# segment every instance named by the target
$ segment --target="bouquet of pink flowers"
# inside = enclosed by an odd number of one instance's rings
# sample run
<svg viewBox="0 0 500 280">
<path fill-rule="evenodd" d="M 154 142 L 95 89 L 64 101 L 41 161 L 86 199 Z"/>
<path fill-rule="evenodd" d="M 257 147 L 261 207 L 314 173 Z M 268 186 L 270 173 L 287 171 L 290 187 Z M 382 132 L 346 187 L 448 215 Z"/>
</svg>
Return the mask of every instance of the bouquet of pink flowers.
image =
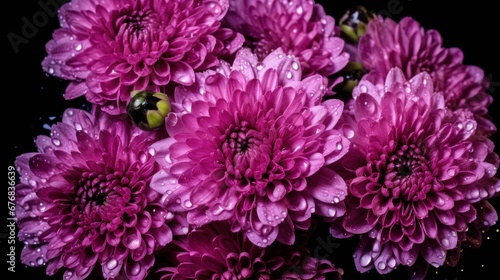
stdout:
<svg viewBox="0 0 500 280">
<path fill-rule="evenodd" d="M 20 258 L 24 265 L 44 268 L 47 275 L 67 280 L 101 279 L 349 279 L 347 272 L 330 258 L 319 255 L 309 246 L 319 232 L 325 232 L 330 241 L 354 240 L 351 252 L 345 256 L 359 273 L 369 272 L 382 276 L 404 267 L 410 279 L 425 279 L 430 267 L 455 267 L 465 247 L 481 247 L 481 235 L 497 222 L 498 214 L 490 199 L 500 196 L 500 184 L 497 172 L 500 161 L 492 137 L 497 130 L 489 111 L 493 99 L 488 90 L 490 83 L 481 67 L 465 64 L 462 49 L 444 47 L 440 34 L 409 17 L 396 20 L 358 5 L 336 20 L 321 3 L 307 0 L 72 0 L 58 8 L 59 25 L 46 45 L 46 55 L 41 66 L 45 73 L 68 83 L 63 96 L 67 100 L 84 99 L 88 107 L 67 107 L 60 121 L 50 126 L 50 134 L 36 136 L 36 151 L 20 154 L 14 162 L 20 179 L 16 186 L 17 239 L 24 244 Z"/>
</svg>

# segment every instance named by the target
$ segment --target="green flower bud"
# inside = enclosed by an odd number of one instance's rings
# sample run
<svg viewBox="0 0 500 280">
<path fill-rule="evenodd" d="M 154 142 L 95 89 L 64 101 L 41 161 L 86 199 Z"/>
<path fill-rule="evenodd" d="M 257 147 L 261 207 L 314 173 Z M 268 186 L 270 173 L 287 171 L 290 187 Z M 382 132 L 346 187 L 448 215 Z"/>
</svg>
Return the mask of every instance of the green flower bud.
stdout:
<svg viewBox="0 0 500 280">
<path fill-rule="evenodd" d="M 127 107 L 127 113 L 137 127 L 143 130 L 151 130 L 156 129 L 163 125 L 165 121 L 165 118 L 171 110 L 171 107 L 169 99 L 165 93 L 142 90 L 135 90 L 131 92 L 131 98 Z"/>
<path fill-rule="evenodd" d="M 376 14 L 368 10 L 362 6 L 357 6 L 352 9 L 348 10 L 341 18 L 339 24 L 341 31 L 340 36 L 349 43 L 357 43 L 362 35 L 366 32 L 366 28 L 370 20 L 374 19 L 376 16 Z"/>
<path fill-rule="evenodd" d="M 343 77 L 343 81 L 337 85 L 336 85 L 335 89 L 340 93 L 345 93 L 350 96 L 354 87 L 358 85 L 359 80 L 368 72 L 360 63 L 351 61 L 338 73 Z"/>
</svg>

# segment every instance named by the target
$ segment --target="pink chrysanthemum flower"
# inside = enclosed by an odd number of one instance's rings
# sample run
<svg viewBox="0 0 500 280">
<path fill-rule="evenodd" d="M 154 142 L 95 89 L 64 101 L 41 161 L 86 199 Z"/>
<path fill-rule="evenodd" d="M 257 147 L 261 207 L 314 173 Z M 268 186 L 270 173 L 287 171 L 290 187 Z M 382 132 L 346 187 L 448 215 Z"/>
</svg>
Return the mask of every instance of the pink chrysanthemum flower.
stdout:
<svg viewBox="0 0 500 280">
<path fill-rule="evenodd" d="M 233 231 L 243 231 L 253 243 L 265 247 L 277 240 L 287 244 L 293 244 L 295 228 L 308 229 L 312 212 L 324 216 L 338 217 L 344 213 L 343 199 L 346 193 L 344 180 L 325 166 L 336 161 L 346 153 L 350 142 L 334 128 L 343 110 L 343 102 L 334 98 L 321 103 L 325 85 L 320 75 L 301 79 L 300 65 L 295 57 L 284 54 L 280 48 L 261 61 L 246 48 L 237 53 L 231 72 L 224 74 L 223 70 L 196 79 L 202 84 L 195 87 L 177 89 L 185 100 L 177 100 L 181 105 L 172 104 L 174 108 L 184 106 L 184 111 L 171 113 L 167 116 L 166 129 L 171 137 L 159 141 L 150 147 L 156 151 L 156 157 L 163 170 L 154 176 L 152 186 L 159 192 L 164 194 L 164 201 L 168 208 L 175 212 L 188 211 L 187 218 L 189 223 L 198 226 L 217 220 L 231 220 Z"/>
<path fill-rule="evenodd" d="M 405 17 L 397 23 L 391 19 L 379 16 L 369 21 L 365 35 L 360 38 L 358 47 L 359 55 L 362 64 L 369 72 L 377 72 L 383 80 L 390 70 L 394 67 L 400 68 L 408 79 L 422 72 L 427 72 L 432 78 L 436 92 L 442 92 L 446 105 L 454 110 L 465 109 L 473 112 L 477 125 L 476 133 L 490 136 L 497 130 L 488 113 L 488 107 L 493 103 L 493 98 L 487 91 L 489 82 L 482 69 L 478 67 L 463 64 L 463 52 L 457 48 L 444 48 L 442 42 L 442 38 L 437 30 L 426 30 L 416 21 L 410 17 Z"/>
<path fill-rule="evenodd" d="M 262 59 L 277 48 L 282 48 L 285 53 L 298 57 L 302 67 L 304 77 L 315 74 L 319 74 L 327 77 L 341 70 L 348 62 L 349 56 L 344 50 L 344 41 L 338 36 L 339 32 L 333 17 L 326 15 L 323 6 L 309 0 L 285 1 L 251 0 L 230 0 L 230 5 L 226 17 L 222 20 L 223 24 L 243 34 L 246 38 L 245 45 L 250 48 L 257 54 L 258 58 Z M 329 87 L 333 87 L 339 80 L 331 80 Z"/>
<path fill-rule="evenodd" d="M 204 70 L 219 64 L 218 59 L 232 54 L 242 45 L 244 38 L 230 29 L 220 28 L 220 21 L 224 16 L 228 7 L 228 0 L 157 0 L 153 1 L 117 0 L 104 1 L 88 0 L 73 0 L 59 8 L 60 28 L 53 33 L 53 37 L 46 45 L 47 56 L 42 63 L 43 68 L 48 74 L 72 81 L 64 94 L 66 99 L 73 99 L 83 95 L 92 103 L 97 104 L 110 114 L 125 113 L 125 108 L 132 90 L 150 90 L 167 93 L 165 86 L 171 82 L 188 86 L 194 82 L 194 72 Z"/>
<path fill-rule="evenodd" d="M 50 136 L 41 135 L 36 138 L 38 152 L 26 153 L 18 156 L 15 163 L 21 179 L 16 188 L 16 215 L 19 228 L 18 237 L 25 245 L 21 254 L 21 261 L 27 266 L 45 266 L 48 276 L 64 270 L 64 279 L 84 279 L 93 272 L 106 279 L 144 279 L 155 261 L 154 252 L 171 241 L 173 232 L 166 222 L 177 220 L 172 213 L 167 211 L 159 201 L 160 195 L 148 186 L 153 175 L 159 168 L 149 150 L 149 146 L 158 136 L 154 133 L 140 131 L 126 120 L 108 116 L 96 109 L 93 115 L 83 110 L 70 108 L 65 111 L 61 122 L 52 126 Z"/>
<path fill-rule="evenodd" d="M 157 255 L 167 260 L 162 264 L 158 264 L 159 269 L 155 271 L 161 280 L 180 279 L 278 279 L 300 280 L 304 279 L 341 279 L 342 269 L 338 269 L 327 260 L 320 260 L 308 257 L 308 250 L 302 246 L 287 246 L 279 243 L 275 243 L 268 247 L 264 248 L 257 246 L 248 240 L 242 232 L 233 233 L 230 229 L 230 224 L 224 221 L 217 221 L 205 225 L 192 231 L 186 236 L 175 239 Z"/>
<path fill-rule="evenodd" d="M 481 231 L 496 223 L 498 216 L 488 199 L 500 193 L 500 182 L 495 176 L 499 162 L 498 156 L 493 152 L 494 145 L 487 137 L 475 135 L 476 123 L 471 112 L 464 110 L 452 111 L 446 108 L 443 96 L 433 90 L 432 77 L 426 73 L 421 73 L 408 80 L 400 69 L 391 69 L 383 85 L 375 85 L 368 74 L 353 91 L 352 109 L 344 113 L 337 126 L 351 141 L 350 151 L 333 167 L 347 180 L 346 214 L 330 224 L 330 232 L 335 237 L 342 238 L 359 235 L 361 239 L 354 255 L 356 267 L 362 273 L 374 268 L 381 274 L 389 273 L 400 265 L 409 266 L 413 279 L 423 279 L 429 266 L 456 265 L 463 244 L 480 245 Z"/>
</svg>

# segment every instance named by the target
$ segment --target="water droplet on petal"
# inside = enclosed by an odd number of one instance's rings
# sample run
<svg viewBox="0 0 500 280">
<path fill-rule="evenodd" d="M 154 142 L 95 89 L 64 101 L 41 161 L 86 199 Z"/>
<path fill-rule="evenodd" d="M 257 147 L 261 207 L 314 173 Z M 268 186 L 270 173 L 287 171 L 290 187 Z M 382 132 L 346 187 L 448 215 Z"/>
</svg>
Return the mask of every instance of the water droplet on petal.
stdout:
<svg viewBox="0 0 500 280">
<path fill-rule="evenodd" d="M 395 268 L 396 266 L 396 260 L 394 258 L 390 258 L 387 263 L 390 268 Z"/>
<path fill-rule="evenodd" d="M 336 214 L 336 210 L 334 208 L 330 208 L 328 211 L 328 213 L 330 217 L 334 217 Z"/>
<path fill-rule="evenodd" d="M 141 264 L 138 262 L 136 262 L 132 264 L 130 270 L 130 275 L 135 276 L 139 274 L 141 270 Z"/>
<path fill-rule="evenodd" d="M 140 247 L 141 243 L 140 237 L 136 235 L 131 235 L 127 237 L 127 248 L 131 250 L 134 250 Z"/>
<path fill-rule="evenodd" d="M 107 268 L 111 270 L 115 268 L 118 264 L 117 260 L 113 258 L 114 259 L 109 260 L 106 264 Z"/>
<path fill-rule="evenodd" d="M 361 256 L 360 263 L 361 266 L 365 267 L 369 266 L 372 261 L 372 257 L 368 254 L 364 254 L 366 255 Z"/>
<path fill-rule="evenodd" d="M 474 127 L 474 123 L 472 121 L 468 121 L 465 126 L 465 128 L 467 131 L 471 131 Z"/>
<path fill-rule="evenodd" d="M 443 238 L 441 241 L 441 242 L 444 247 L 448 247 L 450 245 L 450 241 L 446 238 Z"/>
<path fill-rule="evenodd" d="M 177 124 L 178 120 L 178 118 L 176 114 L 170 114 L 168 118 L 167 119 L 167 125 L 171 126 L 175 126 Z"/>
<path fill-rule="evenodd" d="M 296 9 L 296 13 L 299 15 L 301 15 L 303 12 L 304 11 L 302 6 L 298 6 Z"/>
<path fill-rule="evenodd" d="M 361 85 L 359 89 L 361 93 L 367 93 L 368 89 L 366 85 Z"/>
<path fill-rule="evenodd" d="M 56 146 L 60 146 L 61 145 L 61 141 L 57 138 L 52 138 L 52 143 Z"/>
</svg>

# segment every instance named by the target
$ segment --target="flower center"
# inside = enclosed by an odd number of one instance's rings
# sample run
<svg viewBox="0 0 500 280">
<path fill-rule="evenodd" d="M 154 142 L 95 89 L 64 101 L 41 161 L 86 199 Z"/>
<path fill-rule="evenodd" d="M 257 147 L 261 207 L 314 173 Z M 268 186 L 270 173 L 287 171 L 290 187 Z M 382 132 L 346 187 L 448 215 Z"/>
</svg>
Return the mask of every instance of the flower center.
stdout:
<svg viewBox="0 0 500 280">
<path fill-rule="evenodd" d="M 240 154 L 245 153 L 254 142 L 254 136 L 251 135 L 251 133 L 247 134 L 250 130 L 247 123 L 243 123 L 241 126 L 228 131 L 226 138 L 226 142 L 228 146 L 233 152 L 233 157 L 240 153 Z"/>
<path fill-rule="evenodd" d="M 413 201 L 425 198 L 426 193 L 428 192 L 431 186 L 430 178 L 432 178 L 428 167 L 428 163 L 421 149 L 414 144 L 407 145 L 403 145 L 389 157 L 383 184 L 382 193 L 385 197 L 399 198 L 403 198 L 407 201 Z"/>
<path fill-rule="evenodd" d="M 238 125 L 233 125 L 227 128 L 223 136 L 222 151 L 224 155 L 227 174 L 227 185 L 236 187 L 241 192 L 248 195 L 256 192 L 262 193 L 270 178 L 268 172 L 271 161 L 270 156 L 272 152 L 272 146 L 266 135 L 252 128 L 248 122 L 243 121 Z"/>
<path fill-rule="evenodd" d="M 98 208 L 106 205 L 107 199 L 110 194 L 114 192 L 114 188 L 120 180 L 120 174 L 101 174 L 94 172 L 84 172 L 79 180 L 78 179 L 76 190 L 76 195 L 74 199 L 74 205 L 78 207 L 80 211 Z"/>
<path fill-rule="evenodd" d="M 398 150 L 397 150 L 395 154 L 390 157 L 390 161 L 393 164 L 393 168 L 391 164 L 391 171 L 396 171 L 398 178 L 409 176 L 413 174 L 413 169 L 418 169 L 421 162 L 426 160 L 421 156 L 421 151 L 413 145 L 409 146 L 405 145 Z"/>
<path fill-rule="evenodd" d="M 157 20 L 155 11 L 149 10 L 143 11 L 134 11 L 130 14 L 123 17 L 123 21 L 122 23 L 127 30 L 132 33 L 139 33 L 144 30 L 146 30 L 150 27 L 153 27 Z"/>
<path fill-rule="evenodd" d="M 154 10 L 146 9 L 137 11 L 137 10 L 132 11 L 124 9 L 126 10 L 117 11 L 116 18 L 114 21 L 115 32 L 116 36 L 115 40 L 125 49 L 121 50 L 125 53 L 134 53 L 136 54 L 145 51 L 152 51 L 149 49 L 143 49 L 145 48 L 149 48 L 153 42 L 157 40 L 159 35 L 158 30 L 162 24 L 158 14 Z"/>
</svg>

